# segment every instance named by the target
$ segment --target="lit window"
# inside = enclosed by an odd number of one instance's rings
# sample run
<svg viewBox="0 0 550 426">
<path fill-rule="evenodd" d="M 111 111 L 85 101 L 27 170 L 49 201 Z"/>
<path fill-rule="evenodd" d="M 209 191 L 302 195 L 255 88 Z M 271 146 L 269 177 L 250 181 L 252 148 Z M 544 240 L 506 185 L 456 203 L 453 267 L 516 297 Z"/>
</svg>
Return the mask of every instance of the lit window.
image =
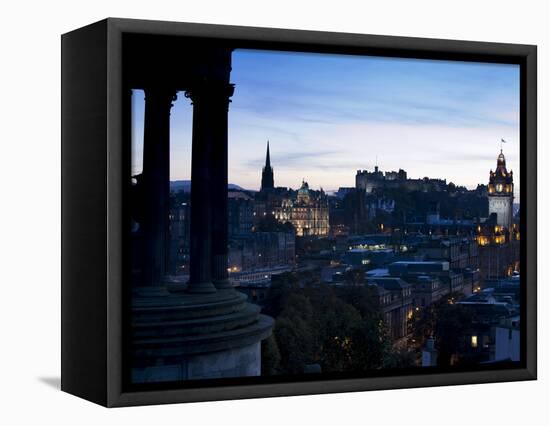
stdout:
<svg viewBox="0 0 550 426">
<path fill-rule="evenodd" d="M 478 344 L 478 340 L 477 335 L 472 335 L 471 338 L 471 347 L 473 348 L 477 348 Z"/>
</svg>

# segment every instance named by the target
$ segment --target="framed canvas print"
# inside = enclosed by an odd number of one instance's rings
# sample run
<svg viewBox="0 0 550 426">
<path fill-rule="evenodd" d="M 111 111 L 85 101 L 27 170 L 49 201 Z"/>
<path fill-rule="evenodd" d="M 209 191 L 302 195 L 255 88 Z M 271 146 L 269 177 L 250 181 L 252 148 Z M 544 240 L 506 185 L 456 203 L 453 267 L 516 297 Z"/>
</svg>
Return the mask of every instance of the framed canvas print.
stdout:
<svg viewBox="0 0 550 426">
<path fill-rule="evenodd" d="M 536 379 L 536 46 L 116 19 L 107 19 L 62 36 L 62 390 L 107 406 L 119 406 Z"/>
</svg>

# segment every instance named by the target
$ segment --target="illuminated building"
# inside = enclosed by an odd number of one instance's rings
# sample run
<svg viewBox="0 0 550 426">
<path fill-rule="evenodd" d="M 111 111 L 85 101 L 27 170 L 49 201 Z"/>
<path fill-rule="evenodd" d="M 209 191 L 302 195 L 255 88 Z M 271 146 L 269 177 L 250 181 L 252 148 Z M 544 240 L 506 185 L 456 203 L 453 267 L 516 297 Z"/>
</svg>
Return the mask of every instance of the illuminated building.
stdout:
<svg viewBox="0 0 550 426">
<path fill-rule="evenodd" d="M 513 173 L 507 171 L 505 158 L 501 150 L 497 160 L 497 167 L 495 171 L 490 171 L 488 190 L 488 205 L 489 217 L 485 222 L 477 224 L 476 231 L 476 237 L 479 247 L 480 271 L 483 280 L 498 278 L 504 278 L 511 275 L 515 271 L 519 271 L 519 242 L 520 238 L 519 225 L 513 221 L 513 202 L 514 198 Z"/>
<path fill-rule="evenodd" d="M 274 216 L 280 222 L 284 223 L 289 222 L 294 226 L 297 236 L 328 236 L 330 228 L 329 223 L 329 211 L 328 198 L 322 189 L 318 192 L 310 191 L 308 183 L 303 181 L 301 186 L 295 198 L 286 198 L 282 199 L 281 205 L 274 209 Z"/>
<path fill-rule="evenodd" d="M 513 202 L 514 198 L 513 191 L 513 171 L 508 172 L 506 168 L 506 161 L 501 148 L 501 151 L 497 159 L 497 167 L 495 171 L 490 170 L 490 175 L 488 188 L 489 214 L 496 213 L 496 224 L 507 229 L 511 229 L 513 218 Z"/>
<path fill-rule="evenodd" d="M 265 164 L 262 170 L 261 191 L 256 195 L 254 203 L 253 219 L 255 226 L 265 217 L 273 216 L 279 223 L 289 223 L 293 225 L 297 236 L 329 236 L 329 211 L 328 198 L 322 189 L 318 191 L 310 190 L 307 182 L 303 181 L 301 187 L 297 192 L 286 188 L 279 187 L 275 188 L 274 183 L 273 169 L 271 165 L 270 156 L 269 141 L 267 147 Z"/>
<path fill-rule="evenodd" d="M 447 185 L 446 180 L 440 179 L 433 179 L 426 177 L 419 179 L 409 179 L 405 170 L 381 172 L 376 165 L 374 171 L 370 172 L 366 170 L 357 170 L 356 177 L 356 189 L 361 190 L 369 194 L 375 192 L 379 189 L 402 189 L 408 191 L 436 192 L 443 191 Z"/>
</svg>

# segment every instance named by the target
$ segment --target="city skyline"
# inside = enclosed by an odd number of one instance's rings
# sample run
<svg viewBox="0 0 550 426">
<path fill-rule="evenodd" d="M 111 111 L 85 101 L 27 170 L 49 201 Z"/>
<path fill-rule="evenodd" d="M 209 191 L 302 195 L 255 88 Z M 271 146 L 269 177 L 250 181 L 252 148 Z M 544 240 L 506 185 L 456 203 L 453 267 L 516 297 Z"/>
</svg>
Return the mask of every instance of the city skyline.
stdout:
<svg viewBox="0 0 550 426">
<path fill-rule="evenodd" d="M 312 188 L 333 191 L 343 186 L 354 186 L 356 170 L 372 170 L 377 163 L 381 171 L 405 169 L 411 178 L 443 178 L 470 189 L 488 182 L 489 169 L 494 169 L 502 138 L 509 142 L 503 146 L 509 170 L 514 170 L 516 179 L 516 196 L 519 200 L 519 67 L 511 65 L 321 54 L 235 50 L 231 80 L 236 86 L 229 112 L 229 181 L 250 190 L 259 189 L 266 142 L 270 140 L 272 165 L 275 173 L 275 185 L 296 188 L 304 177 Z M 190 179 L 191 131 L 192 106 L 180 93 L 171 113 L 171 180 Z M 133 174 L 140 169 L 139 151 L 142 146 L 143 108 L 143 92 L 135 91 L 133 98 Z"/>
</svg>

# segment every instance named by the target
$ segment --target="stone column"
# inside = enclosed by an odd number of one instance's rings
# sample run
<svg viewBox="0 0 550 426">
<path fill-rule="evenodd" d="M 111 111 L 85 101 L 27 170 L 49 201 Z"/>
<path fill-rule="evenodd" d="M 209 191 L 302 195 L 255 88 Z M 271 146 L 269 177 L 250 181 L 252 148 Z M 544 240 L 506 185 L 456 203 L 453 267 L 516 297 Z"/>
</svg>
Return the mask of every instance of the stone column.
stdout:
<svg viewBox="0 0 550 426">
<path fill-rule="evenodd" d="M 193 108 L 191 211 L 190 252 L 190 278 L 187 290 L 192 293 L 211 293 L 216 291 L 213 281 L 213 269 L 217 274 L 218 268 L 213 268 L 213 258 L 218 265 L 224 261 L 219 259 L 223 254 L 220 248 L 220 241 L 213 242 L 213 234 L 221 237 L 226 248 L 227 246 L 227 115 L 229 99 L 233 92 L 233 85 L 205 79 L 195 84 L 185 94 L 192 100 Z M 225 249 L 225 277 L 227 277 L 227 248 Z"/>
<path fill-rule="evenodd" d="M 228 199 L 227 195 L 228 179 L 228 116 L 229 98 L 233 95 L 234 86 L 229 84 L 221 88 L 220 99 L 216 101 L 216 108 L 218 119 L 217 123 L 213 130 L 216 133 L 214 142 L 212 183 L 213 185 L 211 192 L 213 208 L 214 214 L 212 218 L 212 259 L 213 283 L 217 289 L 227 289 L 232 288 L 228 278 Z"/>
<path fill-rule="evenodd" d="M 167 266 L 169 251 L 169 201 L 170 191 L 169 187 L 170 173 L 169 165 L 170 153 L 170 110 L 173 102 L 176 98 L 176 91 L 172 89 L 153 87 L 145 88 L 144 144 L 143 159 L 143 255 L 143 279 L 142 285 L 147 286 L 159 285 L 163 282 Z"/>
</svg>

